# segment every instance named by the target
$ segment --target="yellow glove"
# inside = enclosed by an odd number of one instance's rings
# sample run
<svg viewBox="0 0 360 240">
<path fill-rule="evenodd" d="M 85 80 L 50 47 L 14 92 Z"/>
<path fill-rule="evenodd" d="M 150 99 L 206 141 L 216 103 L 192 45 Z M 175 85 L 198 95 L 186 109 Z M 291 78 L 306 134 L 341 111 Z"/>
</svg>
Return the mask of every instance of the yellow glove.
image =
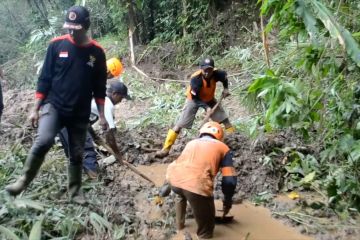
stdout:
<svg viewBox="0 0 360 240">
<path fill-rule="evenodd" d="M 157 195 L 158 196 L 155 196 L 154 200 L 154 204 L 157 205 L 162 206 L 164 202 L 164 199 L 161 197 Z"/>
</svg>

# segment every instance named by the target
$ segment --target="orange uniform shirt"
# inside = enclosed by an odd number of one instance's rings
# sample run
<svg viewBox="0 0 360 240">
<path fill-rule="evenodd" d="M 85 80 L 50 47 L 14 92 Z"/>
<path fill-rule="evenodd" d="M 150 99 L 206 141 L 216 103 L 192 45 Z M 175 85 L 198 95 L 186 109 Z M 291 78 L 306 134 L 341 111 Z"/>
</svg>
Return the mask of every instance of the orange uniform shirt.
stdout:
<svg viewBox="0 0 360 240">
<path fill-rule="evenodd" d="M 229 151 L 230 151 L 227 145 L 220 141 L 209 137 L 205 137 L 193 140 L 188 143 L 178 159 L 173 162 L 168 166 L 166 178 L 171 185 L 203 196 L 213 196 L 214 179 L 219 171 L 222 162 Z M 235 176 L 235 171 L 231 163 L 231 166 L 226 166 L 222 168 L 222 176 Z"/>
<path fill-rule="evenodd" d="M 201 70 L 196 71 L 191 77 L 191 81 L 190 84 L 187 89 L 187 98 L 189 99 L 193 99 L 195 94 L 197 98 L 198 99 L 206 103 L 207 103 L 213 100 L 215 96 L 216 84 L 220 80 L 226 88 L 228 87 L 228 83 L 227 76 L 226 72 L 220 70 L 214 69 L 213 76 L 209 79 L 207 80 L 203 78 Z"/>
</svg>

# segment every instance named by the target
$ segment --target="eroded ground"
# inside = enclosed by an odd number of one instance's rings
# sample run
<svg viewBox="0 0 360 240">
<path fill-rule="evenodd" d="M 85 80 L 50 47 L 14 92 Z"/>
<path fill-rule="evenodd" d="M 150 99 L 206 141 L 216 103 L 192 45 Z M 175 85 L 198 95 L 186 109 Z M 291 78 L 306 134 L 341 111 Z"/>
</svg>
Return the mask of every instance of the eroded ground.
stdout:
<svg viewBox="0 0 360 240">
<path fill-rule="evenodd" d="M 154 198 L 164 180 L 166 166 L 178 156 L 185 145 L 194 136 L 190 134 L 182 134 L 174 146 L 170 156 L 164 159 L 154 158 L 154 152 L 160 148 L 168 130 L 155 125 L 151 125 L 144 129 L 130 129 L 119 128 L 117 139 L 125 160 L 135 165 L 155 182 L 157 186 L 153 187 L 146 181 L 124 167 L 116 163 L 103 167 L 101 176 L 98 181 L 85 180 L 84 187 L 93 211 L 106 215 L 109 221 L 115 225 L 124 227 L 125 239 L 183 239 L 184 235 L 180 233 L 176 235 L 176 231 L 174 227 L 174 195 L 169 196 L 162 207 L 156 206 L 154 202 Z M 286 213 L 294 211 L 301 212 L 301 201 L 288 200 L 284 201 L 276 199 L 267 205 L 269 209 L 254 206 L 250 201 L 259 193 L 270 194 L 276 194 L 281 188 L 282 180 L 281 173 L 262 164 L 259 160 L 266 152 L 273 138 L 263 140 L 258 144 L 239 133 L 226 137 L 225 141 L 234 152 L 234 163 L 238 176 L 238 183 L 234 199 L 235 203 L 231 213 L 235 218 L 234 224 L 217 226 L 215 232 L 215 239 L 314 239 L 356 239 L 359 234 L 359 229 L 356 221 L 351 225 L 343 225 L 333 212 L 329 212 L 312 219 L 313 225 L 321 220 L 320 230 L 313 230 L 311 221 L 301 223 L 291 220 L 284 221 Z M 25 122 L 33 100 L 33 91 L 13 91 L 5 92 L 5 110 L 1 130 L 0 149 L 6 149 L 16 141 L 29 147 L 36 132 Z M 132 102 L 125 102 L 116 108 L 116 115 L 122 122 L 132 121 L 145 113 L 152 102 L 145 99 L 136 99 Z M 228 101 L 231 116 L 240 120 L 247 112 L 241 107 L 237 99 L 231 98 Z M 109 235 L 88 232 L 78 234 L 78 239 L 113 239 Z M 194 236 L 195 225 L 189 209 L 187 222 L 187 231 Z M 220 209 L 221 190 L 218 178 L 215 195 L 216 203 Z M 282 220 L 275 220 L 272 216 L 270 211 L 277 213 L 273 216 L 280 216 Z M 100 150 L 100 157 L 106 157 L 107 153 Z M 50 154 L 63 154 L 58 149 Z M 302 235 L 301 232 L 312 236 Z"/>
</svg>

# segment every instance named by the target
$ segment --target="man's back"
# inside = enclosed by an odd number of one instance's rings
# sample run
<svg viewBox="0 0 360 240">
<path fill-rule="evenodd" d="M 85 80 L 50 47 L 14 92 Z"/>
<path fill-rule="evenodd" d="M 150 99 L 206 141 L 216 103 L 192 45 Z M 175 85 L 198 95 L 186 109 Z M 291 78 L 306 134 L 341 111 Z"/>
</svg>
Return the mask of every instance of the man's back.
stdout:
<svg viewBox="0 0 360 240">
<path fill-rule="evenodd" d="M 178 159 L 169 165 L 167 173 L 167 178 L 172 186 L 178 187 L 197 194 L 205 196 L 213 196 L 213 181 L 219 169 L 221 161 L 223 160 L 229 149 L 223 142 L 209 137 L 203 137 L 198 139 L 193 140 L 188 143 Z"/>
</svg>

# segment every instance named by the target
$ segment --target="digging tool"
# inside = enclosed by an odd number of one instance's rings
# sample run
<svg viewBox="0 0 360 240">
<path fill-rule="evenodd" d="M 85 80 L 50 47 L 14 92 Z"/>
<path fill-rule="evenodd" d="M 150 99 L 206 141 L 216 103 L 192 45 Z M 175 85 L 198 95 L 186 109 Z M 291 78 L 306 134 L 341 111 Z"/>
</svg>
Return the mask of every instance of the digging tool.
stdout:
<svg viewBox="0 0 360 240">
<path fill-rule="evenodd" d="M 210 111 L 207 112 L 205 117 L 202 122 L 200 126 L 200 128 L 207 122 L 208 122 L 211 116 L 215 111 L 220 104 L 224 97 L 222 94 L 220 98 L 218 101 L 213 107 Z"/>
<path fill-rule="evenodd" d="M 134 166 L 127 162 L 122 160 L 122 157 L 114 151 L 113 150 L 102 138 L 95 133 L 94 129 L 90 126 L 89 129 L 90 134 L 93 138 L 96 144 L 97 144 L 103 147 L 111 154 L 112 154 L 119 163 L 124 165 L 126 166 L 135 173 L 137 174 L 148 181 L 154 186 L 155 186 L 155 182 L 153 181 L 145 175 L 143 174 L 134 167 Z"/>
</svg>

